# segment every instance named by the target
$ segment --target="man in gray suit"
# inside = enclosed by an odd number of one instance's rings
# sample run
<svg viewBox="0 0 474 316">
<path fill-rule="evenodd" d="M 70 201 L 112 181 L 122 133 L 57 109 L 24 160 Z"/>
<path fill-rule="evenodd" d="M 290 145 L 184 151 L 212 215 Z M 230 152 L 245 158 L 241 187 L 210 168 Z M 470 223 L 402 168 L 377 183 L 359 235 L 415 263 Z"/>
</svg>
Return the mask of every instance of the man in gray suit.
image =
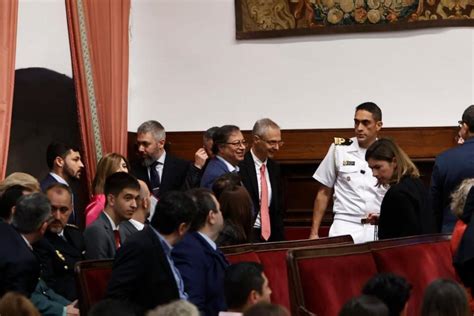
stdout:
<svg viewBox="0 0 474 316">
<path fill-rule="evenodd" d="M 134 213 L 132 217 L 129 221 L 125 221 L 121 223 L 119 231 L 122 239 L 124 241 L 131 235 L 139 231 L 143 230 L 146 222 L 150 214 L 151 202 L 151 194 L 146 183 L 142 180 L 138 180 L 140 187 L 140 193 L 139 200 L 137 204 L 137 208 Z"/>
<path fill-rule="evenodd" d="M 137 202 L 139 199 L 140 186 L 136 178 L 129 174 L 124 172 L 118 172 L 107 177 L 104 187 L 104 193 L 106 197 L 106 203 L 105 208 L 96 221 L 86 228 L 84 233 L 84 237 L 86 248 L 86 259 L 97 259 L 114 258 L 116 249 L 120 247 L 122 240 L 119 230 L 119 226 L 121 222 L 128 221 L 132 216 L 137 208 Z"/>
</svg>

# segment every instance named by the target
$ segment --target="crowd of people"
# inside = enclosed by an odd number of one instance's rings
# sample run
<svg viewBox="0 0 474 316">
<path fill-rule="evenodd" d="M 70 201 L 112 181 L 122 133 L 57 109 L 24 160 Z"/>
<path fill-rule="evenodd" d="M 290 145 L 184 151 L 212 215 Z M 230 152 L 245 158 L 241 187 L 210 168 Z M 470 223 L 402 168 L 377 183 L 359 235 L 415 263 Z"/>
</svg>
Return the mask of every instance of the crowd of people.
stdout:
<svg viewBox="0 0 474 316">
<path fill-rule="evenodd" d="M 166 131 L 159 122 L 153 120 L 142 123 L 137 130 L 136 142 L 140 160 L 130 163 L 126 157 L 116 153 L 109 153 L 100 158 L 92 184 L 92 196 L 85 210 L 79 209 L 78 198 L 70 184 L 81 177 L 84 168 L 79 149 L 60 142 L 53 142 L 48 146 L 46 158 L 49 174 L 40 182 L 30 175 L 18 172 L 10 175 L 0 183 L 0 296 L 9 301 L 20 300 L 9 292 L 24 294 L 42 315 L 79 315 L 73 265 L 85 259 L 114 259 L 114 265 L 105 300 L 91 310 L 91 315 L 106 315 L 106 306 L 116 306 L 115 315 L 129 311 L 131 315 L 168 315 L 170 310 L 183 310 L 182 315 L 241 315 L 287 315 L 288 311 L 270 304 L 270 286 L 261 265 L 249 262 L 230 265 L 220 250 L 221 246 L 284 240 L 283 197 L 279 165 L 273 157 L 284 146 L 279 125 L 266 117 L 254 123 L 250 147 L 237 126 L 231 125 L 210 128 L 203 134 L 203 146 L 196 151 L 192 163 L 176 157 L 166 150 Z M 455 266 L 467 288 L 474 284 L 474 235 L 470 220 L 474 204 L 474 160 L 470 147 L 474 142 L 474 105 L 463 112 L 459 134 L 464 143 L 443 153 L 436 159 L 429 190 L 422 181 L 417 167 L 393 139 L 377 137 L 382 127 L 382 111 L 375 103 L 367 102 L 356 107 L 354 118 L 355 138 L 336 138 L 313 176 L 319 185 L 315 198 L 310 238 L 318 238 L 322 219 L 332 199 L 334 218 L 328 236 L 351 235 L 356 244 L 373 240 L 442 232 L 453 232 L 452 246 Z M 390 304 L 379 295 L 381 285 L 395 281 L 395 287 L 409 291 L 409 287 L 397 277 L 390 275 L 369 281 L 362 291 L 362 296 L 353 299 L 344 306 L 341 315 L 358 315 L 353 311 L 369 307 L 381 311 L 377 315 L 393 315 Z M 434 307 L 433 298 L 439 287 L 451 284 L 441 281 L 426 291 L 426 311 Z M 397 299 L 407 301 L 409 295 L 397 291 Z M 78 227 L 85 218 L 85 231 Z"/>
</svg>

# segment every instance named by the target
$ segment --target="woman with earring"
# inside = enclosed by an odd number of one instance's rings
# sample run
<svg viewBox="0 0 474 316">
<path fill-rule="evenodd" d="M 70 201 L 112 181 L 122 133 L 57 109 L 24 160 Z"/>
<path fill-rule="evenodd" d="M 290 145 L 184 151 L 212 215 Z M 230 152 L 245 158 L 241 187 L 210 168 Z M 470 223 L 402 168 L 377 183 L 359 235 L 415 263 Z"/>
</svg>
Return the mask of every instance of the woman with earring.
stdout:
<svg viewBox="0 0 474 316">
<path fill-rule="evenodd" d="M 393 238 L 431 233 L 435 233 L 435 225 L 434 216 L 429 202 L 428 191 L 421 179 L 418 169 L 403 150 L 395 143 L 389 139 L 381 138 L 375 142 L 367 149 L 365 158 L 374 175 L 378 181 L 377 185 L 381 185 L 389 187 L 381 205 L 380 215 L 369 214 L 369 221 L 376 222 L 378 216 L 378 235 L 379 239 Z"/>
</svg>

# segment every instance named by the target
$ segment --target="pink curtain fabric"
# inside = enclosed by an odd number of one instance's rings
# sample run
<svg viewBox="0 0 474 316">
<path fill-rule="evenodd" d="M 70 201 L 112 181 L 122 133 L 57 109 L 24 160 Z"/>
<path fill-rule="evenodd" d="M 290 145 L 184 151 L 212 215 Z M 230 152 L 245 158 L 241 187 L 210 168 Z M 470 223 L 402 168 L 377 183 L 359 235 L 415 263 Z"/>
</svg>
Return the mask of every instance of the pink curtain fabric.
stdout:
<svg viewBox="0 0 474 316">
<path fill-rule="evenodd" d="M 127 156 L 127 125 L 129 44 L 128 31 L 130 8 L 130 0 L 65 0 L 66 6 L 71 53 L 83 149 L 89 187 L 96 170 L 97 161 L 107 152 L 115 152 Z"/>
<path fill-rule="evenodd" d="M 0 179 L 4 179 L 5 175 L 8 156 L 9 145 L 11 124 L 12 108 L 14 85 L 15 63 L 17 27 L 18 13 L 18 0 L 0 0 Z"/>
</svg>

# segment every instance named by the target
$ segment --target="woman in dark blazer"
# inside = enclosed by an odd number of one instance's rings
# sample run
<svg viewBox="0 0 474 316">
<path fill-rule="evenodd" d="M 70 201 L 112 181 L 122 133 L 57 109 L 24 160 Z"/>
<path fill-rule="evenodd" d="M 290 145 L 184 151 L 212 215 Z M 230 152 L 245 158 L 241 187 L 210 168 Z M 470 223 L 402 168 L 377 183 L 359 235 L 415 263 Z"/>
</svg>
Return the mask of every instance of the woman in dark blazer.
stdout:
<svg viewBox="0 0 474 316">
<path fill-rule="evenodd" d="M 372 222 L 378 222 L 378 235 L 379 239 L 383 239 L 425 234 L 435 232 L 435 225 L 434 216 L 429 202 L 428 191 L 424 184 L 420 179 L 420 175 L 417 168 L 407 155 L 396 143 L 389 139 L 381 138 L 375 142 L 367 149 L 365 158 L 374 175 L 378 181 L 378 185 L 383 185 L 389 187 L 381 205 L 380 215 L 373 214 L 369 214 L 369 220 Z"/>
</svg>

